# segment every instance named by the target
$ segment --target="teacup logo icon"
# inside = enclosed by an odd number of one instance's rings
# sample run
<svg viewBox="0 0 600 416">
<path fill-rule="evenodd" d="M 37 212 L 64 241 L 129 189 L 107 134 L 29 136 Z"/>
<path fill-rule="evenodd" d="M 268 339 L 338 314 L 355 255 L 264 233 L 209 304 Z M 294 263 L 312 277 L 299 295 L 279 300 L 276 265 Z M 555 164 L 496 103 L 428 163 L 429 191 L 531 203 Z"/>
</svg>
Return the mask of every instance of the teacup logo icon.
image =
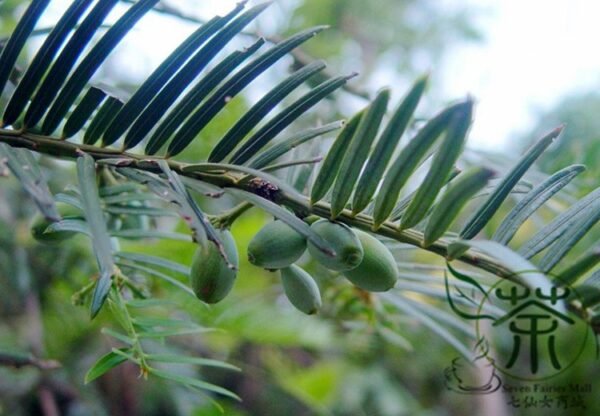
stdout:
<svg viewBox="0 0 600 416">
<path fill-rule="evenodd" d="M 458 357 L 452 360 L 451 365 L 445 369 L 444 374 L 446 387 L 450 390 L 464 394 L 489 394 L 498 390 L 501 386 L 501 382 L 500 378 L 497 374 L 493 363 L 483 353 L 468 361 L 465 357 Z M 475 349 L 479 349 L 481 344 L 485 343 L 485 339 L 481 339 Z"/>
<path fill-rule="evenodd" d="M 493 348 L 487 348 L 483 354 L 495 368 L 504 374 L 520 380 L 544 380 L 555 376 L 570 367 L 582 353 L 588 338 L 589 326 L 567 309 L 567 302 L 577 297 L 576 291 L 556 280 L 537 280 L 527 277 L 528 273 L 539 275 L 539 272 L 521 272 L 512 280 L 502 279 L 492 286 L 484 289 L 476 280 L 448 266 L 450 273 L 459 280 L 473 286 L 473 303 L 479 305 L 474 312 L 456 304 L 450 289 L 450 284 L 446 275 L 446 291 L 448 301 L 453 311 L 463 318 L 476 321 L 476 331 L 478 339 L 485 339 Z M 532 286 L 530 282 L 535 282 L 539 287 Z"/>
</svg>

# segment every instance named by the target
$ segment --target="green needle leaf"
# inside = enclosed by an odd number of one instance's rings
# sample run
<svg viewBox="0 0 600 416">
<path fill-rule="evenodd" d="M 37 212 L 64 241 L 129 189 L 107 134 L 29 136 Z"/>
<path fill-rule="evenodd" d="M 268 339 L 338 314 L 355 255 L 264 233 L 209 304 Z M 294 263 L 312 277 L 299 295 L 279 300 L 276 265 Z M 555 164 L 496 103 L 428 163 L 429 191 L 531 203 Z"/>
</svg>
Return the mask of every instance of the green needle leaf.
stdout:
<svg viewBox="0 0 600 416">
<path fill-rule="evenodd" d="M 3 124 L 8 125 L 12 125 L 20 116 L 41 80 L 51 64 L 53 59 L 71 31 L 92 2 L 92 0 L 75 0 L 65 12 L 44 42 L 35 56 L 28 68 L 10 100 L 4 113 Z"/>
<path fill-rule="evenodd" d="M 0 143 L 0 159 L 4 159 L 9 169 L 19 181 L 25 190 L 33 200 L 44 217 L 53 221 L 61 220 L 58 212 L 53 198 L 47 183 L 41 172 L 40 167 L 30 151 L 25 149 L 15 149 L 4 143 Z"/>
<path fill-rule="evenodd" d="M 242 371 L 237 367 L 222 361 L 197 357 L 192 357 L 175 354 L 149 354 L 145 357 L 149 360 L 152 361 L 164 362 L 174 364 L 183 364 L 204 366 L 211 367 L 221 368 L 234 371 Z"/>
<path fill-rule="evenodd" d="M 77 106 L 66 122 L 61 136 L 65 139 L 71 137 L 81 130 L 94 112 L 100 105 L 106 97 L 106 93 L 99 88 L 91 87 Z"/>
<path fill-rule="evenodd" d="M 329 150 L 320 169 L 311 191 L 311 205 L 315 204 L 325 196 L 336 178 L 344 155 L 357 129 L 365 110 L 363 110 L 354 115 L 344 127 Z"/>
<path fill-rule="evenodd" d="M 436 197 L 441 189 L 444 185 L 462 151 L 471 122 L 472 116 L 473 102 L 468 100 L 464 107 L 459 111 L 454 114 L 448 127 L 446 135 L 432 162 L 431 167 L 411 203 L 402 217 L 400 225 L 401 230 L 414 226 L 422 220 L 434 202 Z"/>
<path fill-rule="evenodd" d="M 100 108 L 85 132 L 83 142 L 86 144 L 93 145 L 99 140 L 106 129 L 123 105 L 122 101 L 115 97 L 109 96 L 108 98 Z"/>
<path fill-rule="evenodd" d="M 526 195 L 509 213 L 504 219 L 496 231 L 492 239 L 506 245 L 508 244 L 522 224 L 540 207 L 553 196 L 573 180 L 577 175 L 585 170 L 585 166 L 581 165 L 572 165 L 557 172 L 551 176 Z"/>
<path fill-rule="evenodd" d="M 206 239 L 215 244 L 230 268 L 235 268 L 232 262 L 229 261 L 223 245 L 216 231 L 196 202 L 192 197 L 177 173 L 172 171 L 166 160 L 159 160 L 158 164 L 163 172 L 167 177 L 169 185 L 173 191 L 180 209 L 182 216 L 191 227 L 194 237 L 194 241 L 198 241 L 201 245 L 207 244 Z"/>
<path fill-rule="evenodd" d="M 266 166 L 291 150 L 308 141 L 325 134 L 343 127 L 344 123 L 343 121 L 337 121 L 326 125 L 302 131 L 272 146 L 259 154 L 249 162 L 249 167 L 256 169 L 260 169 Z"/>
<path fill-rule="evenodd" d="M 315 61 L 295 72 L 276 86 L 243 115 L 240 119 L 226 134 L 217 144 L 209 156 L 208 162 L 221 162 L 244 138 L 266 115 L 297 87 L 314 75 L 325 68 L 325 63 L 321 61 Z"/>
<path fill-rule="evenodd" d="M 18 57 L 22 50 L 28 38 L 40 17 L 50 2 L 49 0 L 38 0 L 31 3 L 18 23 L 7 43 L 2 50 L 0 57 L 0 95 L 5 88 Z"/>
<path fill-rule="evenodd" d="M 511 271 L 514 273 L 512 280 L 517 281 L 526 285 L 531 288 L 538 288 L 549 293 L 552 285 L 548 278 L 542 273 L 531 263 L 520 255 L 509 248 L 503 245 L 493 241 L 483 240 L 458 240 L 459 244 L 474 248 L 491 257 L 497 259 Z"/>
<path fill-rule="evenodd" d="M 241 31 L 268 7 L 270 3 L 264 3 L 251 8 L 221 30 L 196 53 L 186 64 L 151 101 L 131 127 L 125 138 L 124 145 L 125 149 L 133 147 L 139 143 L 162 117 L 176 100 L 197 76 L 224 47 Z"/>
<path fill-rule="evenodd" d="M 572 227 L 579 221 L 595 209 L 600 209 L 600 188 L 597 188 L 575 203 L 570 208 L 559 215 L 544 227 L 519 249 L 519 253 L 526 258 L 531 258 L 543 250 L 555 241 L 567 230 Z"/>
<path fill-rule="evenodd" d="M 100 358 L 88 371 L 85 376 L 84 380 L 85 384 L 87 384 L 104 374 L 111 369 L 121 364 L 128 360 L 125 356 L 117 354 L 111 351 L 105 355 Z M 125 353 L 131 352 L 129 348 L 122 348 L 119 350 Z"/>
<path fill-rule="evenodd" d="M 91 317 L 94 318 L 100 310 L 108 295 L 112 284 L 112 277 L 115 272 L 115 267 L 112 252 L 110 239 L 101 207 L 101 203 L 96 183 L 95 163 L 93 158 L 87 154 L 84 154 L 77 159 L 77 169 L 82 203 L 86 220 L 89 226 L 92 236 L 92 241 L 98 264 L 100 271 L 100 275 L 97 282 L 92 296 Z"/>
<path fill-rule="evenodd" d="M 80 55 L 81 55 L 92 38 L 102 24 L 103 21 L 110 12 L 117 4 L 119 0 L 107 0 L 96 3 L 96 5 L 89 13 L 67 43 L 53 64 L 33 99 L 26 113 L 24 123 L 25 127 L 35 127 L 48 109 L 52 102 L 56 97 Z"/>
<path fill-rule="evenodd" d="M 571 286 L 577 282 L 580 277 L 590 270 L 600 262 L 600 247 L 596 247 L 587 252 L 558 274 L 556 278 L 557 284 L 568 286 Z"/>
<path fill-rule="evenodd" d="M 427 247 L 441 237 L 449 228 L 467 202 L 480 190 L 486 185 L 488 181 L 495 173 L 487 168 L 475 167 L 458 176 L 456 180 L 451 183 L 446 191 L 434 208 L 428 221 L 424 234 L 424 247 Z"/>
<path fill-rule="evenodd" d="M 157 4 L 159 0 L 139 0 L 111 27 L 77 67 L 67 82 L 54 102 L 47 115 L 42 126 L 42 132 L 47 135 L 52 134 L 66 115 L 75 101 L 90 79 L 109 55 L 113 51 L 115 47 L 143 16 Z"/>
<path fill-rule="evenodd" d="M 550 248 L 539 263 L 540 269 L 547 273 L 551 271 L 557 263 L 564 258 L 570 251 L 587 233 L 600 219 L 600 204 L 596 204 L 594 209 L 579 215 L 579 219 L 570 227 L 566 229 L 564 233 L 560 237 Z"/>
<path fill-rule="evenodd" d="M 374 216 L 374 224 L 373 229 L 376 229 L 389 217 L 397 203 L 400 192 L 414 171 L 419 165 L 437 139 L 447 127 L 451 119 L 453 114 L 468 103 L 460 102 L 445 109 L 429 121 L 402 150 L 390 167 L 384 178 L 382 185 L 375 200 Z"/>
<path fill-rule="evenodd" d="M 359 175 L 370 152 L 372 144 L 376 137 L 381 123 L 385 115 L 390 95 L 389 89 L 384 89 L 379 92 L 374 100 L 368 107 L 357 128 L 356 132 L 353 136 L 343 158 L 332 192 L 331 213 L 331 218 L 336 218 L 344 209 L 351 195 Z"/>
<path fill-rule="evenodd" d="M 562 126 L 555 129 L 541 139 L 529 149 L 510 172 L 506 176 L 475 214 L 469 220 L 460 233 L 461 239 L 471 239 L 487 224 L 500 207 L 511 191 L 531 166 L 562 131 Z"/>
<path fill-rule="evenodd" d="M 152 99 L 165 85 L 197 49 L 207 40 L 238 14 L 244 7 L 241 2 L 234 10 L 224 17 L 215 17 L 204 24 L 192 34 L 174 51 L 161 64 L 144 82 L 134 94 L 119 113 L 107 130 L 102 141 L 108 145 L 115 143 L 121 137 Z"/>
<path fill-rule="evenodd" d="M 325 28 L 323 25 L 300 32 L 281 42 L 270 49 L 240 70 L 235 76 L 230 79 L 221 87 L 193 114 L 185 125 L 181 128 L 169 147 L 169 155 L 174 155 L 180 152 L 189 144 L 229 101 L 255 79 L 291 50 L 310 39 Z"/>
<path fill-rule="evenodd" d="M 349 79 L 355 76 L 355 74 L 347 76 L 342 76 L 330 79 L 319 85 L 300 98 L 278 114 L 249 139 L 231 158 L 231 164 L 243 164 L 252 157 L 284 129 L 324 98 L 347 83 Z"/>
<path fill-rule="evenodd" d="M 207 74 L 202 79 L 181 101 L 167 116 L 163 122 L 158 127 L 149 140 L 145 151 L 150 154 L 154 154 L 168 141 L 176 130 L 184 123 L 186 119 L 193 111 L 206 97 L 220 83 L 236 68 L 244 61 L 258 50 L 265 43 L 264 39 L 260 38 L 252 45 L 241 51 L 235 51 L 229 55 Z"/>
<path fill-rule="evenodd" d="M 236 395 L 228 390 L 210 383 L 206 382 L 193 378 L 176 374 L 153 368 L 150 368 L 150 373 L 156 376 L 169 380 L 191 387 L 212 392 L 235 399 L 236 400 L 241 401 L 241 399 Z"/>
<path fill-rule="evenodd" d="M 364 210 L 370 202 L 382 177 L 395 149 L 399 142 L 413 116 L 415 110 L 427 85 L 428 76 L 423 76 L 417 80 L 405 97 L 401 102 L 381 135 L 373 152 L 369 159 L 356 188 L 352 205 L 352 210 L 354 215 Z"/>
<path fill-rule="evenodd" d="M 418 188 L 406 196 L 399 201 L 395 208 L 394 208 L 390 217 L 392 221 L 396 221 L 400 219 L 416 194 L 418 190 Z M 453 170 L 447 179 L 446 183 L 450 183 L 457 176 L 462 172 L 458 168 L 454 168 Z"/>
</svg>

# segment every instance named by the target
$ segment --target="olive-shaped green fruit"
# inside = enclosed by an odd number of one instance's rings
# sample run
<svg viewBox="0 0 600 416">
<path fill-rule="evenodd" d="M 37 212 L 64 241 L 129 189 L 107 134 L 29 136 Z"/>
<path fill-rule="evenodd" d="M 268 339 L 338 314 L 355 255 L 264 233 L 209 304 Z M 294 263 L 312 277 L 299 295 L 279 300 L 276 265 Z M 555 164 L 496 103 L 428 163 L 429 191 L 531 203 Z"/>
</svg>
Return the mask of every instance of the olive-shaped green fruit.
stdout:
<svg viewBox="0 0 600 416">
<path fill-rule="evenodd" d="M 205 247 L 200 246 L 194 254 L 190 274 L 190 280 L 191 286 L 194 292 L 199 299 L 207 303 L 216 303 L 222 300 L 231 291 L 237 275 L 237 268 L 239 265 L 239 260 L 234 238 L 229 231 L 222 231 L 218 233 L 220 239 L 223 244 L 225 252 L 229 261 L 236 269 L 231 269 L 213 242 L 209 241 Z"/>
<path fill-rule="evenodd" d="M 399 272 L 396 262 L 392 254 L 386 246 L 380 241 L 371 235 L 358 229 L 356 233 L 362 245 L 364 252 L 363 260 L 357 268 L 344 272 L 345 277 L 356 286 L 368 291 L 379 292 L 383 292 L 392 288 L 395 284 L 398 278 Z"/>
<path fill-rule="evenodd" d="M 344 271 L 352 269 L 358 266 L 361 262 L 363 258 L 363 249 L 355 233 L 347 226 L 343 224 L 323 219 L 312 224 L 311 227 L 315 233 L 324 239 L 335 252 L 335 256 L 330 256 L 323 252 L 309 241 L 308 246 L 309 253 L 320 263 L 331 270 L 338 271 Z"/>
<path fill-rule="evenodd" d="M 248 246 L 248 258 L 249 262 L 257 266 L 269 269 L 278 269 L 287 267 L 300 258 L 306 249 L 306 239 L 282 221 L 273 221 L 266 225 L 253 237 Z"/>
<path fill-rule="evenodd" d="M 307 314 L 314 314 L 321 308 L 321 298 L 318 286 L 312 277 L 305 270 L 293 264 L 289 267 L 281 269 L 281 278 L 285 294 L 291 303 L 299 310 Z"/>
<path fill-rule="evenodd" d="M 54 222 L 44 217 L 42 214 L 37 214 L 32 221 L 31 230 L 32 236 L 38 241 L 48 244 L 59 243 L 72 237 L 77 233 L 73 231 L 58 231 L 45 233 L 46 229 Z M 57 203 L 56 205 L 57 211 L 60 215 L 62 219 L 80 219 L 84 218 L 81 210 L 71 205 L 63 203 Z"/>
</svg>

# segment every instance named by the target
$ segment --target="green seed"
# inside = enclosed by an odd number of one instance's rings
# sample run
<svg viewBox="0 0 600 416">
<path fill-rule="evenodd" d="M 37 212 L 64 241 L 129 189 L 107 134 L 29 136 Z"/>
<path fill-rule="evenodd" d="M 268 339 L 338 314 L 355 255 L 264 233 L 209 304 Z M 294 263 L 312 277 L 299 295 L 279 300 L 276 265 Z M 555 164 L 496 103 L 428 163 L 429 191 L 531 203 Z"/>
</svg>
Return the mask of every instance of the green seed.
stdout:
<svg viewBox="0 0 600 416">
<path fill-rule="evenodd" d="M 46 230 L 53 222 L 47 219 L 41 214 L 37 214 L 32 221 L 31 231 L 33 236 L 37 241 L 49 244 L 57 244 L 74 236 L 77 233 L 73 231 L 58 231 L 45 233 Z M 63 219 L 84 219 L 83 214 L 80 209 L 68 204 L 62 203 L 57 203 L 56 206 L 58 212 Z"/>
<path fill-rule="evenodd" d="M 306 239 L 287 225 L 281 221 L 273 221 L 262 228 L 254 237 L 250 242 L 248 246 L 248 258 L 249 262 L 257 266 L 269 269 L 279 269 L 289 266 L 301 257 L 306 248 Z"/>
<path fill-rule="evenodd" d="M 321 306 L 321 298 L 318 286 L 312 277 L 306 271 L 293 264 L 289 267 L 281 269 L 281 275 L 284 292 L 291 303 L 299 310 L 307 314 L 315 314 Z"/>
<path fill-rule="evenodd" d="M 229 268 L 225 260 L 221 255 L 216 245 L 212 242 L 208 242 L 206 247 L 199 247 L 194 255 L 190 275 L 190 282 L 193 290 L 198 298 L 207 303 L 216 303 L 223 299 L 230 292 L 236 279 L 237 271 Z M 232 264 L 237 268 L 239 264 L 238 255 L 234 239 L 229 231 L 220 231 L 218 235 L 223 244 L 225 253 Z"/>
<path fill-rule="evenodd" d="M 352 269 L 358 266 L 361 262 L 363 258 L 363 249 L 357 236 L 349 227 L 343 224 L 322 219 L 310 225 L 312 229 L 327 242 L 330 247 L 335 251 L 336 255 L 332 257 L 325 254 L 310 242 L 308 244 L 308 250 L 312 257 L 330 270 L 339 271 L 344 271 Z"/>
<path fill-rule="evenodd" d="M 392 288 L 398 279 L 399 273 L 396 262 L 392 254 L 383 243 L 371 235 L 359 230 L 355 230 L 364 251 L 364 256 L 362 261 L 359 266 L 351 270 L 344 272 L 345 277 L 356 286 L 365 290 L 376 292 L 383 292 Z"/>
</svg>

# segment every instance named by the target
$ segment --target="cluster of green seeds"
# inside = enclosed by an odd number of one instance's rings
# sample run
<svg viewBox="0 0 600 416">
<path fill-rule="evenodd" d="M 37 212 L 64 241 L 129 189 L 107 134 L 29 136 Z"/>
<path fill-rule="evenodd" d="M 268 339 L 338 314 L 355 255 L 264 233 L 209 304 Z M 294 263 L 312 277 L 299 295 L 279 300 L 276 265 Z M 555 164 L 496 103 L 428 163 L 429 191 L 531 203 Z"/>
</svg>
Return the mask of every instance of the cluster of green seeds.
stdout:
<svg viewBox="0 0 600 416">
<path fill-rule="evenodd" d="M 303 255 L 306 249 L 313 258 L 325 267 L 333 271 L 341 272 L 348 280 L 361 289 L 380 292 L 391 289 L 398 278 L 398 271 L 396 263 L 392 255 L 385 245 L 369 234 L 359 230 L 354 230 L 344 224 L 322 219 L 310 225 L 314 232 L 327 242 L 334 252 L 333 256 L 325 253 L 281 221 L 273 221 L 262 228 L 248 245 L 248 259 L 252 264 L 267 269 L 280 271 L 284 292 L 291 303 L 302 312 L 309 314 L 316 313 L 322 304 L 318 287 L 313 277 L 294 263 Z"/>
</svg>

